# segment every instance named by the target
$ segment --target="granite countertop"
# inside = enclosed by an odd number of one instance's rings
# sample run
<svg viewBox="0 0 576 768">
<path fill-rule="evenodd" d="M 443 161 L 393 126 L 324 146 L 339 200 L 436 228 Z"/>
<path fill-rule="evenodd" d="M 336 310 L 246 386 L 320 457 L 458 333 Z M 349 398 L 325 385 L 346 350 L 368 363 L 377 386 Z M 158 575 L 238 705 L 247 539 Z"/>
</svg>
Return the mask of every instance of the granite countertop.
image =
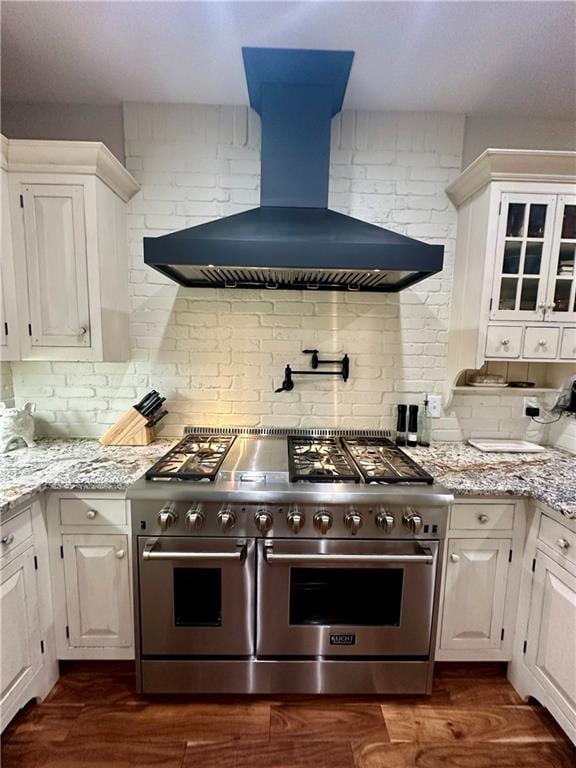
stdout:
<svg viewBox="0 0 576 768">
<path fill-rule="evenodd" d="M 576 518 L 576 456 L 554 449 L 532 454 L 502 453 L 485 453 L 469 445 L 461 443 L 439 443 L 427 448 L 406 449 L 409 454 L 442 484 L 458 496 L 505 496 L 530 497 L 571 518 Z"/>
<path fill-rule="evenodd" d="M 146 447 L 122 446 L 103 446 L 95 439 L 45 439 L 37 441 L 33 448 L 19 448 L 0 455 L 0 515 L 4 514 L 8 509 L 47 489 L 60 490 L 114 490 L 123 491 L 149 468 L 176 441 L 160 440 Z"/>
<path fill-rule="evenodd" d="M 18 449 L 0 455 L 0 514 L 44 490 L 114 490 L 123 491 L 163 454 L 175 441 L 159 440 L 147 447 L 102 446 L 94 439 L 39 440 L 32 449 Z M 485 453 L 462 443 L 438 443 L 429 448 L 408 449 L 408 453 L 442 484 L 458 496 L 505 496 L 530 497 L 571 518 L 576 518 L 576 456 L 552 449 L 537 454 Z"/>
</svg>

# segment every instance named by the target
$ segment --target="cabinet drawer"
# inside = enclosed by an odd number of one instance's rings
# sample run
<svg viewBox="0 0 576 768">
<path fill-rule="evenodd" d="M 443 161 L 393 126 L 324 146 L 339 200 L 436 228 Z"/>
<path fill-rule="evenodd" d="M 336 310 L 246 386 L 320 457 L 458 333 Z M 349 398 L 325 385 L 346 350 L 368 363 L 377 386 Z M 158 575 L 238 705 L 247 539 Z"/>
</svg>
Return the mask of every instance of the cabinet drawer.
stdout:
<svg viewBox="0 0 576 768">
<path fill-rule="evenodd" d="M 6 557 L 19 546 L 28 539 L 32 537 L 33 529 L 32 531 L 31 509 L 28 508 L 7 521 L 0 526 L 0 558 Z"/>
<path fill-rule="evenodd" d="M 85 525 L 94 527 L 107 525 L 122 526 L 127 524 L 126 505 L 124 499 L 106 499 L 92 498 L 88 499 L 64 498 L 60 500 L 60 524 L 65 525 Z"/>
<path fill-rule="evenodd" d="M 515 505 L 507 503 L 495 504 L 470 504 L 456 503 L 452 506 L 450 518 L 450 528 L 454 530 L 511 530 L 513 526 Z"/>
<path fill-rule="evenodd" d="M 486 357 L 511 358 L 519 358 L 522 344 L 522 334 L 523 330 L 521 327 L 501 326 L 489 326 L 487 331 L 486 348 Z"/>
<path fill-rule="evenodd" d="M 571 562 L 576 564 L 576 533 L 563 526 L 547 516 L 542 515 L 540 520 L 539 539 L 545 543 L 559 554 L 565 557 Z"/>
<path fill-rule="evenodd" d="M 576 327 L 571 327 L 567 328 L 564 328 L 562 334 L 560 352 L 560 358 L 563 359 L 576 360 Z"/>
<path fill-rule="evenodd" d="M 557 357 L 560 332 L 560 328 L 531 327 L 527 327 L 525 333 L 523 351 L 523 357 L 528 358 L 532 358 L 553 359 Z"/>
</svg>

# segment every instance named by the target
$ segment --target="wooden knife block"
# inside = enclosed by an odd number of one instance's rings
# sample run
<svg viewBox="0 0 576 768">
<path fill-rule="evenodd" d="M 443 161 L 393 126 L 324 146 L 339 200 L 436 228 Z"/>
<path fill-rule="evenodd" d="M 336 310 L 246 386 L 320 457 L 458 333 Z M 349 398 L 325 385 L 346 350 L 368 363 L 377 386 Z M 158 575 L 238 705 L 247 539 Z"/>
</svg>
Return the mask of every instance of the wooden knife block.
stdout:
<svg viewBox="0 0 576 768">
<path fill-rule="evenodd" d="M 103 445 L 113 445 L 144 446 L 152 443 L 155 439 L 155 433 L 153 429 L 146 426 L 148 418 L 142 415 L 134 408 L 130 408 L 107 431 L 98 441 Z"/>
</svg>

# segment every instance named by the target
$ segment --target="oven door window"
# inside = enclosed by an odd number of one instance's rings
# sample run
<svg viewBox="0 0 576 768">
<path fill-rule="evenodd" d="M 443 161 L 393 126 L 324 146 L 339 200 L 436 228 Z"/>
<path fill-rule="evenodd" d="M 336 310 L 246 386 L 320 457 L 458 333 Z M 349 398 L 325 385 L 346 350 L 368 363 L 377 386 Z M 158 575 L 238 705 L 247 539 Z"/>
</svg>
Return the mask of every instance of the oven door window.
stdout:
<svg viewBox="0 0 576 768">
<path fill-rule="evenodd" d="M 400 625 L 404 572 L 402 568 L 291 568 L 290 581 L 290 625 L 296 625 L 396 626 Z"/>
<path fill-rule="evenodd" d="M 222 608 L 221 569 L 217 568 L 178 568 L 173 569 L 174 625 L 182 627 L 222 627 Z"/>
</svg>

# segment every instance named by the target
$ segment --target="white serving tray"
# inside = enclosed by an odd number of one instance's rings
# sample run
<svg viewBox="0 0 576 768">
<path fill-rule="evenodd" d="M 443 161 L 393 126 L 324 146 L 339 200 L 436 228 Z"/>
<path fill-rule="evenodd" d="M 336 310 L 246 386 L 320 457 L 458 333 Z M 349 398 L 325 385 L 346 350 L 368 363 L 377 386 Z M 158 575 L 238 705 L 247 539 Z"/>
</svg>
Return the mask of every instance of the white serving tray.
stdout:
<svg viewBox="0 0 576 768">
<path fill-rule="evenodd" d="M 545 447 L 530 442 L 519 440 L 473 439 L 469 439 L 468 443 L 474 447 L 484 452 L 502 452 L 525 453 L 537 453 L 545 451 Z"/>
</svg>

